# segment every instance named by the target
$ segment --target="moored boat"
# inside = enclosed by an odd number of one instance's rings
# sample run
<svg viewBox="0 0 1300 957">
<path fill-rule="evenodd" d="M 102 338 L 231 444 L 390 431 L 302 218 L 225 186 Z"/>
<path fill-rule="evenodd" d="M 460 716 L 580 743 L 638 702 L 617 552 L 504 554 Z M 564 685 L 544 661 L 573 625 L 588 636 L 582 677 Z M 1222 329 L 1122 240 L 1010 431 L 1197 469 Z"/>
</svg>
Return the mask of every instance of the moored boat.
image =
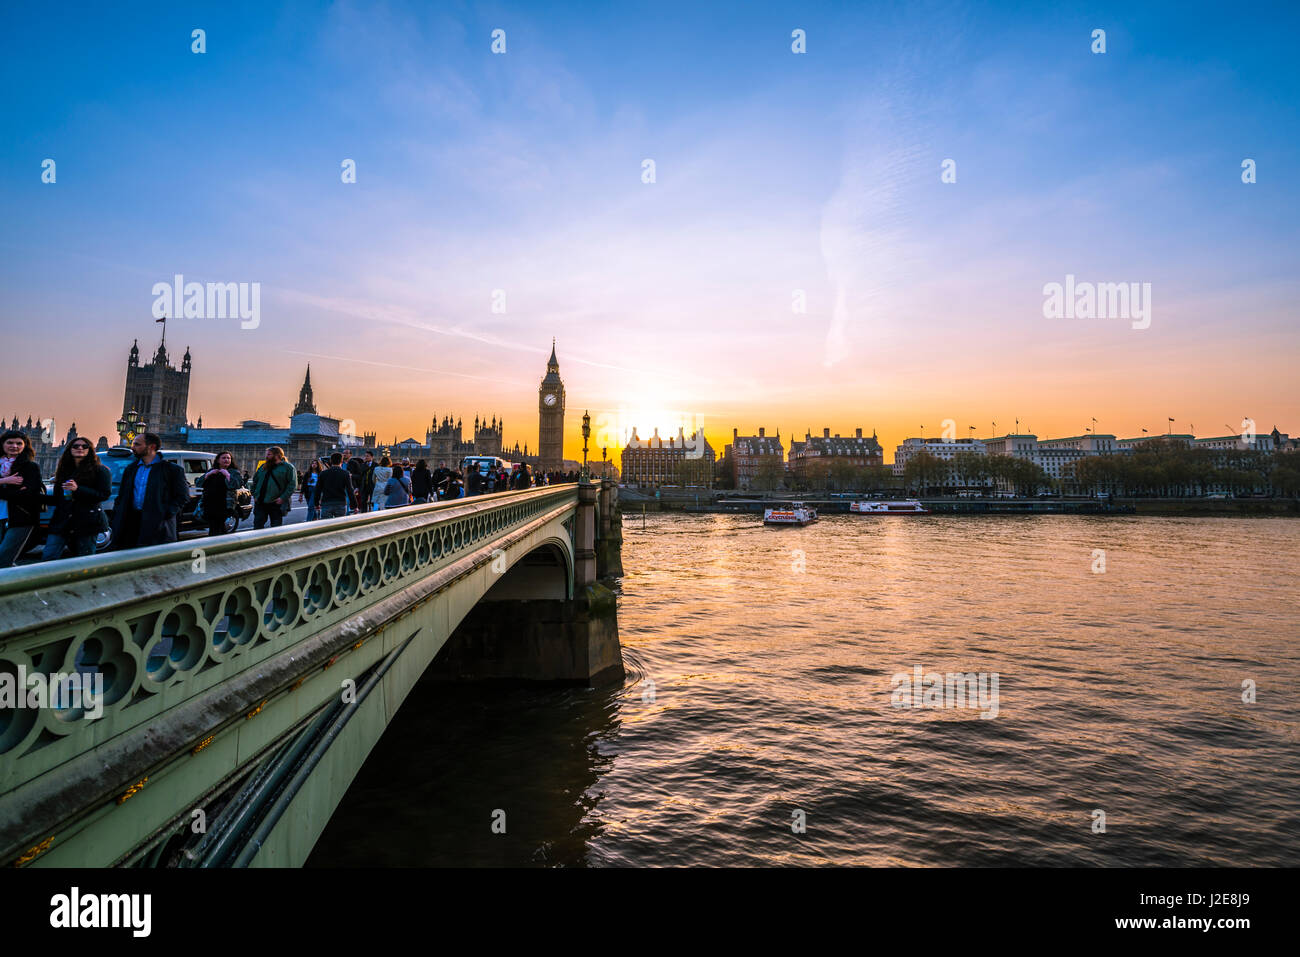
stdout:
<svg viewBox="0 0 1300 957">
<path fill-rule="evenodd" d="M 931 513 L 917 500 L 904 500 L 902 501 L 866 501 L 850 503 L 849 512 L 855 514 L 899 514 L 903 515 L 916 514 L 922 515 Z"/>
<path fill-rule="evenodd" d="M 791 502 L 788 507 L 764 509 L 764 525 L 796 525 L 803 526 L 817 520 L 817 513 L 815 508 L 806 506 L 801 502 Z"/>
</svg>

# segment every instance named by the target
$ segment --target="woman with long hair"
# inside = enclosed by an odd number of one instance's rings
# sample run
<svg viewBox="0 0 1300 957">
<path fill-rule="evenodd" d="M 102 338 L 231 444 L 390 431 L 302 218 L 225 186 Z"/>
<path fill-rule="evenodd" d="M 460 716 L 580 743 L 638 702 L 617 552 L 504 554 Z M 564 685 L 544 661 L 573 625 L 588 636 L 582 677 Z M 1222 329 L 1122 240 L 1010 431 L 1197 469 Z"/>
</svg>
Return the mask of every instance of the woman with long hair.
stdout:
<svg viewBox="0 0 1300 957">
<path fill-rule="evenodd" d="M 386 484 L 385 508 L 391 508 L 409 505 L 412 499 L 412 486 L 410 481 L 404 474 L 404 469 L 400 465 L 393 468 L 391 477 Z"/>
<path fill-rule="evenodd" d="M 309 521 L 320 518 L 320 505 L 316 495 L 317 484 L 323 470 L 320 458 L 313 458 L 308 469 L 302 473 L 300 484 L 301 497 L 307 507 L 307 514 L 305 520 Z"/>
<path fill-rule="evenodd" d="M 39 519 L 44 489 L 39 468 L 33 460 L 34 454 L 30 441 L 22 431 L 9 430 L 0 435 L 0 568 L 12 567 L 25 547 Z"/>
<path fill-rule="evenodd" d="M 56 467 L 53 494 L 54 507 L 42 555 L 42 561 L 59 559 L 70 545 L 74 557 L 93 555 L 96 549 L 96 537 L 105 527 L 102 504 L 111 494 L 111 471 L 100 463 L 88 438 L 78 437 L 68 443 Z"/>
<path fill-rule="evenodd" d="M 213 467 L 194 483 L 202 490 L 202 509 L 209 528 L 209 536 L 217 536 L 225 533 L 226 520 L 234 513 L 233 493 L 245 485 L 243 474 L 233 461 L 233 453 L 223 450 L 213 460 Z"/>
<path fill-rule="evenodd" d="M 370 510 L 380 510 L 384 508 L 387 497 L 387 484 L 394 474 L 390 458 L 386 455 L 380 459 L 379 465 L 372 470 L 373 480 L 373 490 L 371 494 Z"/>
</svg>

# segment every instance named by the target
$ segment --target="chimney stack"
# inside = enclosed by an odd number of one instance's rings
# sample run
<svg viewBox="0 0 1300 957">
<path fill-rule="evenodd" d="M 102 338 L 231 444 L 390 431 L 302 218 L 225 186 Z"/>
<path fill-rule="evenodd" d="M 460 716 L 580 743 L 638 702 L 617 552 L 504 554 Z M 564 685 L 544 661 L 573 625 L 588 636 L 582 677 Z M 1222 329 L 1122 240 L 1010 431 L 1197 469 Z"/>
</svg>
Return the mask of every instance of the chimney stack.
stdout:
<svg viewBox="0 0 1300 957">
<path fill-rule="evenodd" d="M 764 427 L 760 427 L 758 432 L 758 436 L 761 438 L 765 436 L 765 431 Z"/>
<path fill-rule="evenodd" d="M 862 430 L 861 428 L 857 428 L 855 437 L 860 439 L 861 437 L 862 439 Z"/>
<path fill-rule="evenodd" d="M 823 429 L 823 438 L 830 438 L 830 430 L 828 427 Z"/>
</svg>

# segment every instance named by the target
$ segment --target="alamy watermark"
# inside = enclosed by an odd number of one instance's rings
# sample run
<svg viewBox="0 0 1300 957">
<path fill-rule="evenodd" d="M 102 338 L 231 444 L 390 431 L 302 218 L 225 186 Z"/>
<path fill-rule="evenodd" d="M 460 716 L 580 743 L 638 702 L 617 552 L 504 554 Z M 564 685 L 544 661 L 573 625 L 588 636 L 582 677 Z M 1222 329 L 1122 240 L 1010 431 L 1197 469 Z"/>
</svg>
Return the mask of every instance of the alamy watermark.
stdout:
<svg viewBox="0 0 1300 957">
<path fill-rule="evenodd" d="M 953 673 L 925 672 L 921 665 L 915 665 L 912 672 L 898 672 L 891 677 L 891 704 L 898 708 L 974 708 L 981 711 L 980 719 L 996 718 L 999 710 L 999 673 Z"/>
<path fill-rule="evenodd" d="M 1151 322 L 1151 283 L 1110 283 L 1076 282 L 1074 274 L 1067 274 L 1065 283 L 1049 282 L 1043 286 L 1043 316 L 1050 319 L 1066 318 L 1070 319 L 1115 318 L 1132 320 L 1132 329 L 1147 329 Z"/>
<path fill-rule="evenodd" d="M 260 282 L 214 283 L 185 282 L 182 274 L 175 274 L 172 283 L 160 282 L 153 285 L 151 293 L 155 298 L 151 312 L 155 319 L 172 318 L 222 319 L 227 318 L 240 318 L 242 329 L 256 329 L 260 324 Z"/>
<path fill-rule="evenodd" d="M 58 710 L 83 711 L 86 719 L 95 720 L 103 715 L 104 693 L 104 677 L 102 673 L 28 673 L 26 665 L 18 665 L 16 673 L 0 672 L 0 709 L 33 709 L 52 708 Z"/>
<path fill-rule="evenodd" d="M 51 928 L 62 929 L 93 928 L 114 928 L 129 929 L 136 938 L 148 937 L 151 932 L 151 893 L 98 894 L 81 892 L 78 886 L 72 886 L 68 894 L 57 894 L 50 898 L 51 911 L 49 920 Z"/>
</svg>

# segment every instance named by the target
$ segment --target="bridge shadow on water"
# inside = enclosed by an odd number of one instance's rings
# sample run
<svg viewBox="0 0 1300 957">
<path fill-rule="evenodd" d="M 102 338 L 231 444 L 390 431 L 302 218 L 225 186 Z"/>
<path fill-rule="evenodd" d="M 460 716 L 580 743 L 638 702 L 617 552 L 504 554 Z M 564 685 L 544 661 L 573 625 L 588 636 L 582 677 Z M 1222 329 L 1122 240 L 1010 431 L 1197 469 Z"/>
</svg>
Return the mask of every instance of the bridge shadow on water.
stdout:
<svg viewBox="0 0 1300 957">
<path fill-rule="evenodd" d="M 306 867 L 586 866 L 588 844 L 600 835 L 601 778 L 613 761 L 624 684 L 592 688 L 435 681 L 427 673 L 415 686 L 362 767 L 307 860 Z"/>
</svg>

